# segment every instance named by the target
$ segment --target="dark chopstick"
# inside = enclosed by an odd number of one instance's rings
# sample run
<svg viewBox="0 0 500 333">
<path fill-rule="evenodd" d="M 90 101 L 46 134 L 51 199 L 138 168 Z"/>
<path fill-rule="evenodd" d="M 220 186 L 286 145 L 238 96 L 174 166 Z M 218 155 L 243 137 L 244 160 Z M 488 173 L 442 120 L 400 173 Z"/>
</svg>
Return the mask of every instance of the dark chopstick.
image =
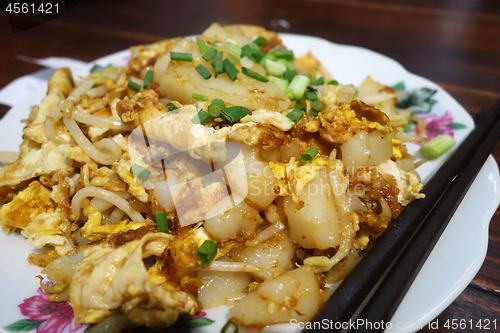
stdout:
<svg viewBox="0 0 500 333">
<path fill-rule="evenodd" d="M 455 177 L 465 171 L 468 163 L 481 146 L 487 135 L 500 120 L 500 99 L 491 110 L 483 116 L 480 122 L 471 132 L 446 162 L 440 168 L 424 188 L 426 198 L 417 200 L 407 207 L 394 222 L 390 224 L 384 234 L 376 240 L 373 246 L 318 312 L 312 321 L 317 324 L 310 327 L 320 327 L 324 321 L 346 323 L 353 318 L 362 304 L 367 301 L 374 288 L 394 261 L 404 248 L 450 185 Z M 319 332 L 322 330 L 313 328 L 303 332 Z M 341 331 L 335 329 L 331 331 Z"/>
<path fill-rule="evenodd" d="M 424 224 L 413 238 L 404 253 L 400 256 L 388 275 L 380 285 L 358 318 L 374 323 L 388 322 L 391 318 L 439 239 L 483 165 L 500 136 L 500 123 L 499 121 L 489 133 L 485 133 L 486 137 L 463 173 L 459 174 L 445 193 L 439 204 L 427 218 Z M 378 332 L 383 330 L 375 330 L 372 325 L 372 329 L 358 329 L 357 332 Z M 500 112 L 498 106 L 489 112 Z"/>
</svg>

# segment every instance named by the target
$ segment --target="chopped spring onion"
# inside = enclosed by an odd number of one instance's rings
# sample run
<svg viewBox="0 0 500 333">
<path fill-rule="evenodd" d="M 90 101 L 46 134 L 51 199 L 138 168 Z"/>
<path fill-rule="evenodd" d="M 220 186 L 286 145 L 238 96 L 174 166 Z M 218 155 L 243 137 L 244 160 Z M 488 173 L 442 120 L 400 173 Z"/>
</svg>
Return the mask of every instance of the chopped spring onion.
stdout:
<svg viewBox="0 0 500 333">
<path fill-rule="evenodd" d="M 245 67 L 242 67 L 242 72 L 243 74 L 252 78 L 259 81 L 264 82 L 268 82 L 269 80 L 269 79 L 256 72 Z"/>
<path fill-rule="evenodd" d="M 141 85 L 140 85 L 137 83 L 136 83 L 131 80 L 129 80 L 127 86 L 127 88 L 129 88 L 137 92 L 139 92 L 141 89 Z"/>
<path fill-rule="evenodd" d="M 318 97 L 316 92 L 310 91 L 306 91 L 304 94 L 304 98 L 307 100 L 315 101 L 318 100 Z"/>
<path fill-rule="evenodd" d="M 296 102 L 295 104 L 295 108 L 301 110 L 305 110 L 305 108 L 303 106 Z"/>
<path fill-rule="evenodd" d="M 255 57 L 258 63 L 259 62 L 265 57 L 265 54 L 259 49 L 258 49 L 255 54 Z"/>
<path fill-rule="evenodd" d="M 290 62 L 285 59 L 281 58 L 281 59 L 276 60 L 281 63 L 285 66 L 288 71 L 296 71 L 296 69 Z"/>
<path fill-rule="evenodd" d="M 312 115 L 318 115 L 322 110 L 322 105 L 320 101 L 316 100 L 312 102 L 311 105 L 310 111 Z"/>
<path fill-rule="evenodd" d="M 222 73 L 224 72 L 223 63 L 223 52 L 219 52 L 215 57 L 213 62 L 211 64 L 215 71 L 215 77 L 217 77 L 217 75 Z"/>
<path fill-rule="evenodd" d="M 242 48 L 242 55 L 244 55 L 255 61 L 253 62 L 260 62 L 265 56 L 264 54 L 256 44 L 252 42 L 245 44 Z"/>
<path fill-rule="evenodd" d="M 154 72 L 152 70 L 148 70 L 145 76 L 143 87 L 146 88 L 153 82 L 154 76 Z"/>
<path fill-rule="evenodd" d="M 211 47 L 210 49 L 205 52 L 202 56 L 203 59 L 208 62 L 214 58 L 218 52 L 216 48 Z"/>
<path fill-rule="evenodd" d="M 292 81 L 295 76 L 299 74 L 295 71 L 285 71 L 282 76 L 283 78 L 284 79 L 288 81 Z"/>
<path fill-rule="evenodd" d="M 206 101 L 208 100 L 208 96 L 199 94 L 195 94 L 193 93 L 191 97 L 197 99 L 201 100 Z"/>
<path fill-rule="evenodd" d="M 455 140 L 451 136 L 447 135 L 439 135 L 427 142 L 420 148 L 419 152 L 424 158 L 429 160 L 433 160 L 439 157 L 455 145 Z"/>
<path fill-rule="evenodd" d="M 241 57 L 246 57 L 252 61 L 253 63 L 257 63 L 257 60 L 254 54 L 252 53 L 254 52 L 250 52 L 246 50 L 242 50 L 241 55 Z"/>
<path fill-rule="evenodd" d="M 223 108 L 221 111 L 222 113 L 228 120 L 232 122 L 236 122 L 248 115 L 251 115 L 251 111 L 247 108 L 240 106 L 232 106 L 234 107 Z"/>
<path fill-rule="evenodd" d="M 226 323 L 221 330 L 221 333 L 239 333 L 239 326 L 234 322 L 230 321 Z M 230 327 L 232 327 L 232 330 L 230 330 Z"/>
<path fill-rule="evenodd" d="M 215 46 L 217 46 L 221 43 L 217 40 L 213 42 L 206 42 L 209 44 Z"/>
<path fill-rule="evenodd" d="M 224 59 L 223 64 L 224 71 L 231 80 L 233 81 L 236 79 L 237 75 L 239 72 L 236 68 L 231 62 L 228 58 Z"/>
<path fill-rule="evenodd" d="M 301 162 L 304 163 L 308 163 L 312 161 L 313 159 L 318 153 L 319 152 L 317 148 L 313 147 L 310 147 L 301 157 Z"/>
<path fill-rule="evenodd" d="M 261 36 L 257 36 L 252 42 L 258 46 L 260 47 L 261 46 L 267 42 L 267 40 Z"/>
<path fill-rule="evenodd" d="M 278 58 L 282 58 L 290 61 L 295 59 L 294 54 L 292 50 L 278 50 L 273 52 L 273 54 Z"/>
<path fill-rule="evenodd" d="M 259 61 L 259 65 L 262 65 L 260 66 L 265 67 L 266 60 L 273 60 L 273 61 L 277 59 L 272 53 L 268 53 Z"/>
<path fill-rule="evenodd" d="M 232 43 L 228 43 L 228 47 L 229 55 L 232 59 L 239 63 L 240 61 L 242 51 L 241 48 L 238 47 L 237 44 Z"/>
<path fill-rule="evenodd" d="M 178 107 L 174 104 L 170 102 L 165 106 L 170 110 L 168 111 L 172 111 L 178 109 Z"/>
<path fill-rule="evenodd" d="M 283 73 L 287 70 L 286 69 L 285 65 L 279 62 L 273 61 L 268 59 L 268 60 L 265 61 L 265 67 L 268 73 L 271 75 L 278 77 L 282 77 Z"/>
<path fill-rule="evenodd" d="M 166 212 L 162 211 L 158 211 L 160 212 L 156 212 L 156 218 L 157 230 L 160 232 L 167 232 L 169 231 L 167 215 Z"/>
<path fill-rule="evenodd" d="M 187 53 L 175 52 L 171 51 L 170 54 L 171 60 L 178 61 L 183 61 L 192 62 L 193 58 L 192 54 L 191 53 Z"/>
<path fill-rule="evenodd" d="M 209 119 L 210 117 L 207 111 L 200 110 L 191 120 L 192 123 L 201 125 Z"/>
<path fill-rule="evenodd" d="M 332 80 L 327 83 L 330 85 L 339 85 L 339 82 L 336 80 Z"/>
<path fill-rule="evenodd" d="M 219 117 L 221 115 L 221 111 L 224 107 L 225 109 L 225 102 L 221 99 L 214 99 L 208 107 L 207 109 L 210 116 L 210 117 L 215 118 Z"/>
<path fill-rule="evenodd" d="M 287 115 L 288 118 L 295 122 L 296 125 L 304 115 L 300 108 L 295 108 L 288 114 Z"/>
<path fill-rule="evenodd" d="M 325 82 L 323 77 L 319 77 L 319 78 L 312 82 L 311 84 L 312 86 L 316 86 L 324 84 Z"/>
<path fill-rule="evenodd" d="M 278 78 L 270 75 L 268 79 L 275 85 L 279 88 L 285 92 L 289 85 L 289 81 L 284 79 Z"/>
<path fill-rule="evenodd" d="M 210 78 L 212 75 L 205 66 L 204 66 L 200 64 L 196 69 L 201 76 L 206 80 Z"/>
<path fill-rule="evenodd" d="M 240 64 L 244 67 L 253 67 L 254 63 L 251 59 L 246 56 L 245 56 L 240 59 Z"/>
<path fill-rule="evenodd" d="M 294 76 L 287 90 L 287 95 L 292 95 L 293 99 L 298 100 L 302 98 L 306 89 L 310 82 L 310 79 L 305 75 L 298 75 Z"/>
<path fill-rule="evenodd" d="M 217 245 L 213 242 L 209 240 L 205 240 L 205 242 L 198 248 L 197 253 L 198 258 L 203 265 L 206 266 L 210 265 L 210 264 L 214 259 L 217 253 Z"/>
<path fill-rule="evenodd" d="M 235 40 L 230 38 L 227 38 L 225 42 L 226 43 L 233 44 L 237 46 L 238 45 L 238 41 Z"/>
<path fill-rule="evenodd" d="M 203 54 L 207 51 L 207 47 L 205 41 L 202 39 L 198 39 L 197 42 L 199 49 L 200 53 Z"/>
<path fill-rule="evenodd" d="M 132 164 L 129 170 L 129 172 L 133 175 L 138 177 L 144 180 L 146 180 L 150 177 L 151 173 L 149 170 L 145 169 L 140 166 L 136 164 Z"/>
</svg>

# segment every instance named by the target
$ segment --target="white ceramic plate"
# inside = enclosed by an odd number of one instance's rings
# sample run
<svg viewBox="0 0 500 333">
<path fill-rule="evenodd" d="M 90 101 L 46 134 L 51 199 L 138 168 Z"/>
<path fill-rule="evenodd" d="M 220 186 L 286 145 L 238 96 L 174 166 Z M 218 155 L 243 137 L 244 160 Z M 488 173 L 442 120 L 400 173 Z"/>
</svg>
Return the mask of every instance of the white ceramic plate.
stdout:
<svg viewBox="0 0 500 333">
<path fill-rule="evenodd" d="M 402 332 L 414 332 L 440 314 L 467 286 L 481 266 L 486 254 L 489 222 L 500 202 L 498 166 L 490 156 L 455 215 L 423 267 L 394 316 L 391 327 Z M 454 137 L 459 145 L 474 126 L 472 118 L 451 96 L 433 82 L 409 72 L 394 60 L 369 50 L 353 46 L 339 45 L 315 37 L 281 34 L 284 44 L 299 56 L 311 51 L 340 83 L 359 85 L 369 74 L 375 80 L 388 85 L 403 81 L 407 90 L 425 87 L 439 91 L 432 97 L 437 102 L 432 109 L 432 116 L 425 115 L 429 122 L 447 131 L 454 127 Z M 31 317 L 21 314 L 19 304 L 31 305 L 34 311 L 47 311 L 47 304 L 43 303 L 43 296 L 37 294 L 38 282 L 34 277 L 40 273 L 40 269 L 29 265 L 26 260 L 29 253 L 33 251 L 19 234 L 6 235 L 0 231 L 0 313 L 0 332 L 13 323 L 18 323 L 18 327 L 29 328 L 32 323 L 25 321 Z M 2 136 L 0 151 L 16 151 L 21 141 L 21 133 L 23 126 L 19 121 L 28 116 L 30 106 L 40 102 L 45 93 L 39 92 L 12 108 L 0 122 L 0 132 Z M 188 319 L 201 332 L 218 332 L 229 317 L 228 308 L 221 307 L 204 312 L 195 319 Z M 66 313 L 58 317 L 55 309 L 52 313 L 38 313 L 38 333 L 50 332 L 71 331 L 77 329 L 63 320 Z M 111 63 L 122 67 L 128 62 L 128 51 L 121 51 L 93 62 L 104 66 Z M 425 183 L 452 151 L 437 160 L 423 165 L 418 170 Z M 294 329 L 289 325 L 277 325 L 264 330 L 276 332 Z M 418 146 L 408 147 L 417 156 Z M 75 74 L 85 76 L 88 71 Z"/>
</svg>

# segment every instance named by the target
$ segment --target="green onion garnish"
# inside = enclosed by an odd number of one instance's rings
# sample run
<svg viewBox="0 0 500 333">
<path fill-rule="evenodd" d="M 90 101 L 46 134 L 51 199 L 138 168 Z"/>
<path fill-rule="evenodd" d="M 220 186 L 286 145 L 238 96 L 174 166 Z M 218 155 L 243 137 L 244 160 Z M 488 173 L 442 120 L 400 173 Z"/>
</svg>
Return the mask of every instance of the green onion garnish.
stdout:
<svg viewBox="0 0 500 333">
<path fill-rule="evenodd" d="M 211 60 L 215 57 L 218 52 L 218 50 L 212 47 L 202 55 L 202 58 L 207 62 Z"/>
<path fill-rule="evenodd" d="M 160 232 L 168 232 L 169 230 L 168 225 L 168 221 L 166 212 L 162 211 L 158 211 L 160 212 L 156 212 L 156 218 L 157 230 Z"/>
<path fill-rule="evenodd" d="M 214 46 L 218 46 L 219 43 L 221 43 L 217 40 L 213 42 L 206 42 L 209 44 Z"/>
<path fill-rule="evenodd" d="M 282 58 L 290 61 L 295 59 L 294 54 L 292 50 L 278 50 L 273 52 L 273 54 L 278 58 Z"/>
<path fill-rule="evenodd" d="M 247 52 L 249 51 L 242 50 L 241 55 L 241 57 L 246 57 L 253 61 L 255 63 L 257 63 L 256 57 L 254 56 L 253 52 Z"/>
<path fill-rule="evenodd" d="M 297 75 L 295 76 L 294 76 L 287 90 L 287 96 L 289 92 L 293 97 L 293 99 L 298 100 L 302 98 L 306 89 L 310 82 L 310 79 L 305 75 Z"/>
<path fill-rule="evenodd" d="M 227 75 L 232 81 L 235 81 L 236 77 L 239 72 L 236 68 L 231 62 L 228 58 L 224 59 L 223 64 L 224 71 Z"/>
<path fill-rule="evenodd" d="M 192 123 L 201 125 L 209 119 L 210 117 L 207 111 L 200 110 L 191 120 Z"/>
<path fill-rule="evenodd" d="M 132 81 L 133 80 L 129 80 L 127 86 L 127 88 L 129 88 L 137 92 L 139 92 L 141 90 L 141 86 L 137 83 Z"/>
<path fill-rule="evenodd" d="M 296 125 L 304 115 L 300 108 L 295 108 L 288 114 L 287 115 L 288 118 L 295 122 Z"/>
<path fill-rule="evenodd" d="M 221 115 L 221 111 L 224 107 L 225 109 L 225 102 L 221 99 L 214 99 L 208 107 L 207 109 L 210 116 L 210 117 L 215 118 L 219 117 Z"/>
<path fill-rule="evenodd" d="M 282 77 L 283 74 L 286 70 L 286 66 L 283 64 L 282 63 L 270 60 L 266 60 L 265 63 L 265 67 L 268 73 L 271 75 L 278 77 Z"/>
<path fill-rule="evenodd" d="M 259 49 L 258 49 L 255 54 L 255 60 L 256 58 L 257 62 L 260 62 L 265 56 L 265 54 Z"/>
<path fill-rule="evenodd" d="M 456 144 L 455 140 L 451 136 L 447 135 L 439 135 L 427 142 L 420 148 L 419 152 L 422 157 L 429 160 L 433 160 L 439 157 Z"/>
<path fill-rule="evenodd" d="M 154 74 L 154 73 L 152 70 L 148 70 L 145 76 L 143 87 L 146 88 L 153 82 Z"/>
<path fill-rule="evenodd" d="M 228 45 L 229 56 L 235 61 L 239 63 L 240 61 L 242 51 L 243 50 L 236 45 L 238 44 L 231 43 L 226 44 Z"/>
<path fill-rule="evenodd" d="M 178 109 L 178 107 L 174 104 L 170 102 L 165 106 L 170 110 L 168 111 L 172 111 Z"/>
<path fill-rule="evenodd" d="M 209 240 L 205 240 L 203 244 L 198 248 L 197 253 L 198 258 L 203 265 L 206 266 L 210 265 L 217 253 L 217 245 L 213 242 Z"/>
<path fill-rule="evenodd" d="M 277 59 L 272 53 L 268 53 L 259 61 L 259 65 L 263 67 L 265 67 L 265 64 L 266 60 L 273 60 L 273 61 Z"/>
<path fill-rule="evenodd" d="M 322 110 L 322 105 L 320 101 L 316 100 L 312 102 L 311 105 L 310 111 L 312 115 L 318 115 Z"/>
<path fill-rule="evenodd" d="M 201 100 L 206 101 L 208 100 L 208 96 L 199 94 L 194 94 L 193 92 L 192 97 L 193 98 Z"/>
<path fill-rule="evenodd" d="M 288 71 L 296 71 L 296 69 L 290 62 L 285 59 L 281 58 L 281 59 L 276 60 L 281 63 L 285 66 Z"/>
<path fill-rule="evenodd" d="M 221 110 L 222 114 L 230 121 L 232 122 L 236 122 L 248 115 L 251 115 L 251 111 L 247 108 L 240 106 L 235 106 L 231 107 L 225 108 Z"/>
<path fill-rule="evenodd" d="M 318 97 L 316 92 L 308 91 L 307 90 L 304 94 L 304 98 L 307 100 L 309 100 L 313 101 L 318 100 Z"/>
<path fill-rule="evenodd" d="M 283 78 L 284 79 L 288 81 L 292 81 L 295 76 L 299 74 L 295 71 L 285 71 L 282 76 Z"/>
<path fill-rule="evenodd" d="M 242 72 L 243 74 L 252 78 L 259 81 L 263 82 L 267 82 L 270 80 L 264 76 L 246 67 L 242 67 Z"/>
<path fill-rule="evenodd" d="M 207 47 L 204 40 L 200 39 L 198 39 L 197 41 L 197 45 L 198 43 L 200 53 L 203 54 L 207 51 Z"/>
<path fill-rule="evenodd" d="M 241 56 L 246 56 L 255 62 L 260 62 L 265 56 L 264 54 L 256 44 L 252 42 L 246 44 L 242 47 L 242 51 Z"/>
<path fill-rule="evenodd" d="M 230 321 L 226 323 L 221 330 L 221 333 L 239 333 L 239 326 L 234 322 Z M 229 329 L 229 327 L 231 327 L 233 328 L 232 331 L 228 331 Z"/>
<path fill-rule="evenodd" d="M 205 66 L 204 66 L 200 64 L 196 69 L 201 76 L 206 80 L 210 78 L 212 75 Z"/>
<path fill-rule="evenodd" d="M 301 162 L 304 163 L 308 163 L 312 161 L 313 159 L 318 153 L 319 152 L 317 148 L 313 147 L 310 147 L 301 157 Z"/>
<path fill-rule="evenodd" d="M 24 132 L 22 135 L 22 139 L 24 140 L 25 136 Z"/>
<path fill-rule="evenodd" d="M 269 76 L 269 81 L 270 81 L 275 85 L 281 89 L 281 90 L 286 91 L 289 85 L 289 81 L 284 79 L 278 78 L 274 76 Z"/>
<path fill-rule="evenodd" d="M 215 57 L 213 62 L 211 64 L 215 71 L 215 77 L 217 77 L 217 75 L 222 73 L 224 72 L 223 63 L 223 52 L 219 52 Z"/>
<path fill-rule="evenodd" d="M 150 177 L 151 173 L 149 170 L 145 169 L 140 166 L 136 164 L 132 164 L 129 170 L 129 172 L 133 175 L 138 177 L 144 180 L 146 180 Z"/>
<path fill-rule="evenodd" d="M 258 46 L 260 47 L 261 46 L 267 42 L 267 40 L 261 36 L 259 36 L 255 38 L 252 42 Z"/>
<path fill-rule="evenodd" d="M 330 85 L 339 85 L 339 82 L 336 80 L 332 80 L 327 83 Z"/>
<path fill-rule="evenodd" d="M 193 58 L 192 54 L 191 53 L 187 53 L 175 52 L 171 51 L 170 54 L 171 60 L 178 61 L 183 61 L 192 62 Z"/>
<path fill-rule="evenodd" d="M 321 77 L 317 79 L 311 83 L 311 86 L 315 86 L 324 84 L 325 82 L 323 77 Z"/>
</svg>

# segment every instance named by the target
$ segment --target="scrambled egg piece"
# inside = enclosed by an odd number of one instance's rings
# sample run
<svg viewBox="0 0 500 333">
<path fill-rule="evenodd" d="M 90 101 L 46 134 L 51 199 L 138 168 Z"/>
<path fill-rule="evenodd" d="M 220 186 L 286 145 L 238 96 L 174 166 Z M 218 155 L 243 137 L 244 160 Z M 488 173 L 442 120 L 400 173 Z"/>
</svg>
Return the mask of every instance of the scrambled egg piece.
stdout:
<svg viewBox="0 0 500 333">
<path fill-rule="evenodd" d="M 378 166 L 379 171 L 383 174 L 385 173 L 393 176 L 396 180 L 398 188 L 399 188 L 398 201 L 402 206 L 406 206 L 415 199 L 424 198 L 426 194 L 419 193 L 423 188 L 423 186 L 418 178 L 414 173 L 405 171 L 400 169 L 394 161 L 388 160 Z"/>
<path fill-rule="evenodd" d="M 109 235 L 125 232 L 129 230 L 134 230 L 145 226 L 145 224 L 141 222 L 128 222 L 126 219 L 117 224 L 101 225 L 101 221 L 102 215 L 98 210 L 93 207 L 87 207 L 85 213 L 88 218 L 87 222 L 81 228 L 82 236 L 93 242 L 99 240 L 106 238 L 108 234 Z"/>
<path fill-rule="evenodd" d="M 121 160 L 122 161 L 113 163 L 113 167 L 118 177 L 129 186 L 128 192 L 140 201 L 145 203 L 148 202 L 148 195 L 144 187 L 138 185 L 135 179 L 134 175 L 129 172 L 131 164 Z"/>
<path fill-rule="evenodd" d="M 295 124 L 294 122 L 285 115 L 278 112 L 273 111 L 261 110 L 254 110 L 251 115 L 248 115 L 241 119 L 241 123 L 245 123 L 252 122 L 265 124 L 272 125 L 277 128 L 283 131 L 287 131 L 291 129 Z"/>
<path fill-rule="evenodd" d="M 60 256 L 64 255 L 75 248 L 71 238 L 72 226 L 62 213 L 56 212 L 54 213 L 43 213 L 39 215 L 29 223 L 25 229 L 21 231 L 22 235 L 27 238 L 27 243 L 36 248 L 40 249 L 48 245 L 54 246 L 54 248 Z"/>
<path fill-rule="evenodd" d="M 292 157 L 288 163 L 270 161 L 269 165 L 277 181 L 280 191 L 280 196 L 292 195 L 295 202 L 298 202 L 298 198 L 307 184 L 316 178 L 319 170 L 325 166 L 335 169 L 334 165 L 328 161 L 324 160 L 320 158 L 316 158 L 309 163 L 299 166 L 299 162 Z"/>
<path fill-rule="evenodd" d="M 17 194 L 15 198 L 10 203 L 3 205 L 0 211 L 0 223 L 8 228 L 13 227 L 23 229 L 38 216 L 43 213 L 54 213 L 55 205 L 50 197 L 51 191 L 45 187 L 38 181 L 33 181 L 27 188 Z"/>
<path fill-rule="evenodd" d="M 318 132 L 325 141 L 332 143 L 341 144 L 346 142 L 348 138 L 357 133 L 363 131 L 369 132 L 377 130 L 384 134 L 392 132 L 389 119 L 384 113 L 379 110 L 366 105 L 360 101 L 354 101 L 349 104 L 344 103 L 338 108 L 332 106 L 328 106 L 323 113 L 319 113 L 318 117 L 321 125 Z"/>
<path fill-rule="evenodd" d="M 13 163 L 7 165 L 0 170 L 0 186 L 14 186 L 24 181 L 43 174 L 52 174 L 61 171 L 72 171 L 71 161 L 64 156 L 64 151 L 71 147 L 68 145 L 60 145 L 58 146 L 52 142 L 48 142 L 42 146 L 40 150 L 34 150 L 23 156 Z"/>
<path fill-rule="evenodd" d="M 193 296 L 180 290 L 166 289 L 152 282 L 142 259 L 153 255 L 160 256 L 172 240 L 173 236 L 165 233 L 151 233 L 146 235 L 141 239 L 128 242 L 120 247 L 116 248 L 105 242 L 85 247 L 83 251 L 84 258 L 78 267 L 70 286 L 70 294 L 76 322 L 96 323 L 110 316 L 113 310 L 121 309 L 133 325 L 160 326 L 170 326 L 178 319 L 179 315 L 192 315 L 200 309 L 199 304 Z"/>
</svg>

